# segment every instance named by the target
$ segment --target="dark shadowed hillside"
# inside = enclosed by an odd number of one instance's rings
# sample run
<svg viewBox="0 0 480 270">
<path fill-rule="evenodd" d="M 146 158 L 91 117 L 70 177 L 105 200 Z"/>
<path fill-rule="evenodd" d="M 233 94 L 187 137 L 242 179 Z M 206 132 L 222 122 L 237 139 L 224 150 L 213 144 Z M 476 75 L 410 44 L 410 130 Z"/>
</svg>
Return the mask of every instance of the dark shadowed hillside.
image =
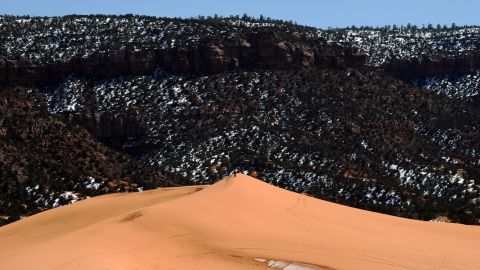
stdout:
<svg viewBox="0 0 480 270">
<path fill-rule="evenodd" d="M 173 185 L 170 181 L 156 170 L 133 160 L 129 157 L 111 150 L 98 142 L 84 129 L 51 114 L 30 96 L 23 93 L 0 92 L 0 205 L 1 223 L 13 221 L 20 217 L 32 214 L 42 210 L 68 203 L 90 196 L 111 192 L 158 186 Z"/>
</svg>

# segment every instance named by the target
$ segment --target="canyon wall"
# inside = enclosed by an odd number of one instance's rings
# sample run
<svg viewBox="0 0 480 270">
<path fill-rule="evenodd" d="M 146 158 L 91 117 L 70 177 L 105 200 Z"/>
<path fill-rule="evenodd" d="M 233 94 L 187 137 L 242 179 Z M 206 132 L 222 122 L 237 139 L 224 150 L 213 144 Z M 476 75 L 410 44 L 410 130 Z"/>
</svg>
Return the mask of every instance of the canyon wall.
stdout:
<svg viewBox="0 0 480 270">
<path fill-rule="evenodd" d="M 362 66 L 367 64 L 367 57 L 356 49 L 334 47 L 322 45 L 315 48 L 302 44 L 296 44 L 283 40 L 272 33 L 258 33 L 249 37 L 233 37 L 224 41 L 218 41 L 212 40 L 202 45 L 187 48 L 181 47 L 168 49 L 146 48 L 140 50 L 126 49 L 110 54 L 97 54 L 86 57 L 80 57 L 74 58 L 67 62 L 40 65 L 25 61 L 0 60 L 0 86 L 41 86 L 63 81 L 71 75 L 101 78 L 108 78 L 127 75 L 140 75 L 149 74 L 157 68 L 176 73 L 203 74 L 213 74 L 231 70 L 259 68 L 272 69 L 288 69 L 295 66 L 311 67 L 315 66 L 326 67 Z"/>
<path fill-rule="evenodd" d="M 445 57 L 431 58 L 426 56 L 418 58 L 408 59 L 393 59 L 383 68 L 387 73 L 401 79 L 407 80 L 424 78 L 436 76 L 455 75 L 460 75 L 470 73 L 480 68 L 480 55 L 473 53 L 469 53 L 455 58 L 451 57 Z"/>
</svg>

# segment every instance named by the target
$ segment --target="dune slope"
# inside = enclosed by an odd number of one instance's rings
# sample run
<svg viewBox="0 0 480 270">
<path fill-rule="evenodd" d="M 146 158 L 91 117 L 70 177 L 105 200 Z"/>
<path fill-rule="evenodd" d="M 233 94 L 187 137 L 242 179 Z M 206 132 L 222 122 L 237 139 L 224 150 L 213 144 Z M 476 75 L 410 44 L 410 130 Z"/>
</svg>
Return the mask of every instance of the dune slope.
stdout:
<svg viewBox="0 0 480 270">
<path fill-rule="evenodd" d="M 480 269 L 480 227 L 415 221 L 365 211 L 338 205 L 280 189 L 250 177 L 241 174 L 234 177 L 229 177 L 211 186 L 201 186 L 161 189 L 140 193 L 106 195 L 48 211 L 0 228 L 0 269 L 68 270 L 73 269 L 113 270 L 132 269 L 267 269 L 275 267 L 287 270 L 298 269 Z"/>
</svg>

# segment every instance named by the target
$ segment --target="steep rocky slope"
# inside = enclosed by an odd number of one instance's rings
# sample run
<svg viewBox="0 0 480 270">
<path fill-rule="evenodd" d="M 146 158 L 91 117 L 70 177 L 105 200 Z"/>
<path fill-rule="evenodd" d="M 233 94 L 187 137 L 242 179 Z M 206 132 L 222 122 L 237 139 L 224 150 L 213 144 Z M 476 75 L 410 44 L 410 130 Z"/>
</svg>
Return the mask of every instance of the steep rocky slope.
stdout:
<svg viewBox="0 0 480 270">
<path fill-rule="evenodd" d="M 66 122 L 59 117 L 52 115 L 29 95 L 24 93 L 13 92 L 0 92 L 0 224 L 8 223 L 17 219 L 43 210 L 80 200 L 88 196 L 103 194 L 110 192 L 129 190 L 155 186 L 165 186 L 173 184 L 155 169 L 146 166 L 124 155 L 111 150 L 98 142 L 84 129 L 79 126 Z"/>
</svg>

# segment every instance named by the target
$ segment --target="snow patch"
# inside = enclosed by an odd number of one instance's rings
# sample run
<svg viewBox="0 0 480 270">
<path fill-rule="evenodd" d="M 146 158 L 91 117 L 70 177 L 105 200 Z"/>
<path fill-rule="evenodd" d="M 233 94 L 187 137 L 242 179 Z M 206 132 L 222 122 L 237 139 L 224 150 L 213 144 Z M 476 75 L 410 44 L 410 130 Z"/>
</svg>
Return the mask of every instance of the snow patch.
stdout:
<svg viewBox="0 0 480 270">
<path fill-rule="evenodd" d="M 266 264 L 268 267 L 276 269 L 291 270 L 324 270 L 327 268 L 324 268 L 317 266 L 307 264 L 291 262 L 279 260 L 268 260 L 261 258 L 255 258 L 254 261 L 255 261 Z"/>
</svg>

